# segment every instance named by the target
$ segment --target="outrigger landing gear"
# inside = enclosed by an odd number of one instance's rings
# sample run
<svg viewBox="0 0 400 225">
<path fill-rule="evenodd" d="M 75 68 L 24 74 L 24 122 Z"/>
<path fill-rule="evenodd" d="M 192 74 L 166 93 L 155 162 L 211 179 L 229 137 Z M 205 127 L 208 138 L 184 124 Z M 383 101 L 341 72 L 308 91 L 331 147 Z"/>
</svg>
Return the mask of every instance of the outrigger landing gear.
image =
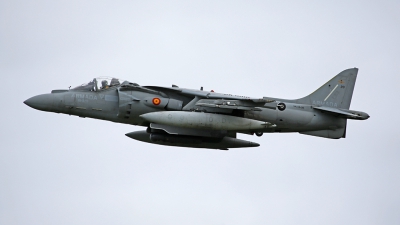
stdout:
<svg viewBox="0 0 400 225">
<path fill-rule="evenodd" d="M 263 134 L 263 132 L 256 132 L 256 134 L 255 132 L 256 136 L 261 137 Z"/>
</svg>

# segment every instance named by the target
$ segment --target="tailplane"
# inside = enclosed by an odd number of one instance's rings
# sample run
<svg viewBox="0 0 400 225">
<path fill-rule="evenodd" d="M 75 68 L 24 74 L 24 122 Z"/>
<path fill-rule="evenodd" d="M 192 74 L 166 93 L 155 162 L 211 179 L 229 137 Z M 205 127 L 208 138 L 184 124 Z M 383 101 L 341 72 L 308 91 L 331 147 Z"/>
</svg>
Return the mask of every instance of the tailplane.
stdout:
<svg viewBox="0 0 400 225">
<path fill-rule="evenodd" d="M 351 68 L 343 71 L 334 77 L 315 91 L 309 95 L 303 98 L 296 100 L 297 103 L 308 104 L 316 106 L 323 106 L 337 108 L 345 109 L 349 109 L 357 76 L 358 70 L 357 68 Z"/>
</svg>

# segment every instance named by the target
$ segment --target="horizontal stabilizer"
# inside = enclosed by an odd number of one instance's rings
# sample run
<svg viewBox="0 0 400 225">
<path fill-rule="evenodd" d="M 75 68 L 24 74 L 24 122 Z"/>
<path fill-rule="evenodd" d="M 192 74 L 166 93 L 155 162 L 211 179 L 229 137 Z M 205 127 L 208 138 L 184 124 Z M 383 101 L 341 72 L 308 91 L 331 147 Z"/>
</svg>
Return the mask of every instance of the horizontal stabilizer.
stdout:
<svg viewBox="0 0 400 225">
<path fill-rule="evenodd" d="M 318 110 L 323 111 L 330 113 L 335 114 L 338 116 L 349 119 L 364 120 L 369 118 L 369 116 L 368 114 L 363 112 L 350 110 L 333 108 L 324 106 L 320 106 L 318 107 L 313 107 L 313 108 Z"/>
</svg>

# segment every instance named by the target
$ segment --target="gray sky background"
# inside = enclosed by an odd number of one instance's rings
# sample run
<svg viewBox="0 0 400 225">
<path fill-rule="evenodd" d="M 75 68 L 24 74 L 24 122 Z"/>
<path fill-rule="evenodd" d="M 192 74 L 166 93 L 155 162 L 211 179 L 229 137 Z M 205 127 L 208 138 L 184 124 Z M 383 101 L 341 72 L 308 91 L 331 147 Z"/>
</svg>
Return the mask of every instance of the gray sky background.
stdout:
<svg viewBox="0 0 400 225">
<path fill-rule="evenodd" d="M 230 1 L 0 1 L 0 70 L 2 98 L 0 124 L 0 224 L 225 224 L 400 224 L 400 137 L 399 133 L 400 1 Z M 182 87 L 213 89 L 218 92 L 260 97 L 298 98 L 307 95 L 341 71 L 354 66 L 360 69 L 350 109 L 368 112 L 372 117 L 366 121 L 348 121 L 347 139 L 333 140 L 295 134 L 266 134 L 261 138 L 245 135 L 238 137 L 260 143 L 262 147 L 224 151 L 166 147 L 138 142 L 128 138 L 123 134 L 145 128 L 34 110 L 23 104 L 28 97 L 78 85 L 98 76 L 114 76 L 144 85 L 178 85 Z"/>
</svg>

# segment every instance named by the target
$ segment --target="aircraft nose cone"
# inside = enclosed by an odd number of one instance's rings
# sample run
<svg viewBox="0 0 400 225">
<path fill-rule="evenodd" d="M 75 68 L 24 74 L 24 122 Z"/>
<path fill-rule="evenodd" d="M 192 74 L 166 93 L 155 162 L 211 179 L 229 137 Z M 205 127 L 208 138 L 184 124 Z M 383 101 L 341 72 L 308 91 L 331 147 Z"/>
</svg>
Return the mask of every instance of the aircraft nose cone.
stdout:
<svg viewBox="0 0 400 225">
<path fill-rule="evenodd" d="M 24 101 L 24 105 L 25 104 L 35 109 L 39 110 L 46 111 L 50 110 L 53 104 L 53 97 L 50 95 L 52 94 L 44 94 L 36 96 L 35 96 L 28 99 Z"/>
<path fill-rule="evenodd" d="M 33 108 L 34 108 L 35 102 L 35 100 L 31 100 L 35 97 L 31 97 L 33 98 L 30 98 L 24 101 L 23 103 Z"/>
</svg>

